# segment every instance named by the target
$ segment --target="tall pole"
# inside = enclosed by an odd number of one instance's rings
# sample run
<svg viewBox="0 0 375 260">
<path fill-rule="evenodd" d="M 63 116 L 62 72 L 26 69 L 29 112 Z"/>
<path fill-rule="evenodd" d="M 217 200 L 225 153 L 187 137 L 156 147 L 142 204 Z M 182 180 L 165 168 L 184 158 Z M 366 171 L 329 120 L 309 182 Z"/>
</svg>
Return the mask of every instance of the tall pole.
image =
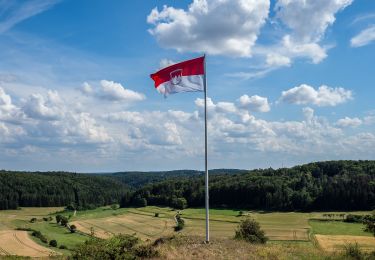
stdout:
<svg viewBox="0 0 375 260">
<path fill-rule="evenodd" d="M 207 89 L 206 68 L 206 55 L 204 55 L 204 105 L 205 125 L 205 198 L 206 218 L 206 243 L 209 243 L 209 185 L 208 166 L 207 145 Z"/>
</svg>

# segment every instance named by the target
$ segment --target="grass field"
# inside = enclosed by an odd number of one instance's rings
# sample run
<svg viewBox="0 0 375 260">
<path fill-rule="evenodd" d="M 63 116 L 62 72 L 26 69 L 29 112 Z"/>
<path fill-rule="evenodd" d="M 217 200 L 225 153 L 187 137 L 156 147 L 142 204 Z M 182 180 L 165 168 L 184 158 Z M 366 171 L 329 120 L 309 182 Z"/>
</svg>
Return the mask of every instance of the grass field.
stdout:
<svg viewBox="0 0 375 260">
<path fill-rule="evenodd" d="M 76 225 L 80 232 L 72 234 L 67 229 L 56 224 L 54 217 L 63 208 L 25 208 L 18 210 L 0 211 L 0 231 L 5 232 L 8 241 L 1 245 L 2 254 L 9 253 L 11 248 L 17 248 L 18 242 L 11 235 L 15 228 L 29 228 L 42 232 L 48 240 L 56 239 L 59 245 L 64 245 L 71 249 L 88 239 L 90 233 L 94 232 L 97 237 L 106 238 L 119 233 L 134 234 L 145 241 L 176 234 L 173 229 L 175 225 L 174 215 L 178 212 L 170 208 L 149 206 L 141 208 L 112 209 L 108 207 L 104 207 L 92 210 L 78 211 L 74 216 L 72 212 L 62 213 L 69 218 L 69 222 Z M 375 240 L 370 233 L 364 232 L 362 224 L 345 223 L 340 221 L 322 221 L 327 219 L 322 215 L 328 212 L 301 213 L 297 212 L 276 212 L 244 211 L 241 217 L 238 210 L 221 209 L 210 209 L 210 221 L 211 239 L 218 241 L 232 241 L 235 230 L 240 221 L 248 216 L 255 218 L 260 224 L 270 239 L 268 252 L 273 247 L 291 247 L 290 252 L 294 252 L 296 247 L 316 253 L 312 240 L 317 241 L 320 248 L 327 251 L 341 250 L 345 243 L 357 242 L 364 248 L 370 250 L 375 249 Z M 179 234 L 185 237 L 199 237 L 203 240 L 205 225 L 205 210 L 201 208 L 189 208 L 180 212 L 186 224 L 183 230 Z M 47 248 L 45 252 L 52 250 L 58 253 L 69 254 L 70 250 L 64 250 L 48 247 L 37 238 L 19 233 L 20 239 L 41 251 L 39 247 Z M 43 221 L 42 217 L 53 216 L 53 221 Z M 38 219 L 34 224 L 28 221 L 34 217 Z M 367 214 L 370 212 L 352 212 L 352 214 Z M 159 217 L 155 217 L 155 213 L 159 213 Z M 312 239 L 312 235 L 315 235 L 316 240 Z M 27 252 L 26 248 L 23 252 Z"/>
</svg>

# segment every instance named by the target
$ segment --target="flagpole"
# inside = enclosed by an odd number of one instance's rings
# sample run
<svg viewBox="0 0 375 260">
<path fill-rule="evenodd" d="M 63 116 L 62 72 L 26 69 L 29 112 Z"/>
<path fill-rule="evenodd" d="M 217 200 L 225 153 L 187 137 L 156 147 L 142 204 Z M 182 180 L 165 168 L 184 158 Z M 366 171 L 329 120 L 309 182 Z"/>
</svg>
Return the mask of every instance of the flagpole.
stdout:
<svg viewBox="0 0 375 260">
<path fill-rule="evenodd" d="M 206 56 L 204 53 L 204 105 L 205 125 L 205 198 L 206 218 L 206 243 L 209 243 L 209 185 L 208 166 L 207 145 L 207 89 L 206 68 Z"/>
</svg>

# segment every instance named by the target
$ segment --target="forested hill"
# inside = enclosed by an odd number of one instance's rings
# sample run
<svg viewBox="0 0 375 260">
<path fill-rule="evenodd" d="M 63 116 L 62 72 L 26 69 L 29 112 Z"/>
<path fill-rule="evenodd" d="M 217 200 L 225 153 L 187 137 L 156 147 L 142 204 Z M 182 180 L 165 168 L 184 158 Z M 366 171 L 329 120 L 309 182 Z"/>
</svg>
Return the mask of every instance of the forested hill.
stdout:
<svg viewBox="0 0 375 260">
<path fill-rule="evenodd" d="M 328 161 L 308 164 L 291 168 L 284 168 L 275 170 L 271 168 L 254 170 L 239 174 L 218 174 L 210 176 L 210 205 L 222 207 L 276 210 L 372 210 L 375 206 L 375 161 Z M 142 204 L 146 203 L 150 205 L 163 205 L 175 207 L 187 206 L 194 207 L 204 207 L 204 176 L 190 178 L 174 178 L 155 183 L 145 185 L 130 196 L 124 196 L 122 200 L 122 206 Z"/>
<path fill-rule="evenodd" d="M 34 206 L 38 207 L 53 206 L 65 206 L 73 204 L 78 208 L 88 208 L 117 203 L 124 194 L 129 191 L 128 186 L 113 178 L 104 176 L 57 172 L 51 172 L 41 173 L 0 171 L 0 209 L 15 209 L 20 206 Z"/>
<path fill-rule="evenodd" d="M 120 181 L 132 187 L 138 188 L 146 184 L 162 181 L 166 179 L 181 178 L 202 176 L 205 172 L 193 170 L 175 170 L 173 171 L 166 171 L 144 172 L 120 172 L 109 174 L 108 175 L 114 177 Z M 228 169 L 214 169 L 209 171 L 209 175 L 226 174 L 238 174 L 250 172 L 248 170 Z"/>
</svg>

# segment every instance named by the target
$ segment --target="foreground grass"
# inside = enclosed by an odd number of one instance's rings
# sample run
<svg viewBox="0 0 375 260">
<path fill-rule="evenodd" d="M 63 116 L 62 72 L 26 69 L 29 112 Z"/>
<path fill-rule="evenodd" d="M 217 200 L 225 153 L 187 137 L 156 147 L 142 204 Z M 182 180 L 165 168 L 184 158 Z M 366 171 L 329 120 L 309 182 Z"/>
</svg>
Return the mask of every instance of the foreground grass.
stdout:
<svg viewBox="0 0 375 260">
<path fill-rule="evenodd" d="M 210 244 L 203 243 L 204 239 L 203 237 L 195 236 L 177 236 L 176 238 L 158 247 L 161 259 L 342 259 L 341 255 L 329 253 L 326 253 L 314 247 L 310 243 L 288 242 L 269 243 L 265 245 L 256 245 L 241 241 L 231 239 L 219 238 L 215 238 L 211 240 Z"/>
</svg>

